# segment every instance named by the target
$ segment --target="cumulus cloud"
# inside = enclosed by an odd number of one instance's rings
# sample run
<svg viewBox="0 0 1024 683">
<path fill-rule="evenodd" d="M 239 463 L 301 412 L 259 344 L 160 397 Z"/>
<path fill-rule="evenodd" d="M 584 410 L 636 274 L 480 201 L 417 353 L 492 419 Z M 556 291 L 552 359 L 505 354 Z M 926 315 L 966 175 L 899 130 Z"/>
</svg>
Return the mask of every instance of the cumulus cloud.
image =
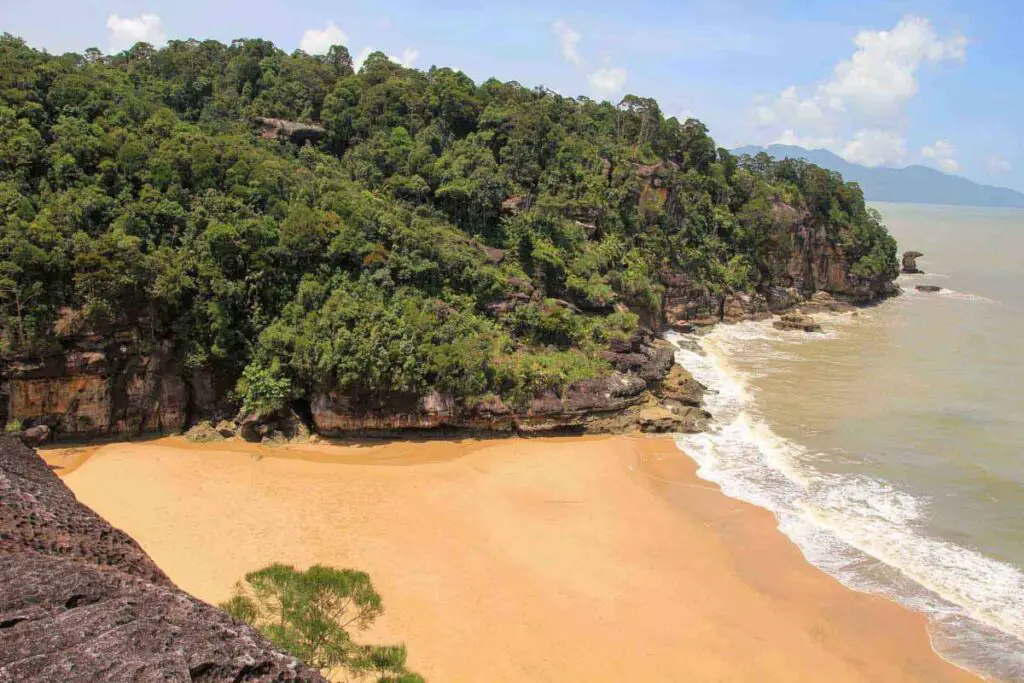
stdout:
<svg viewBox="0 0 1024 683">
<path fill-rule="evenodd" d="M 145 42 L 157 47 L 166 42 L 166 37 L 163 31 L 161 18 L 154 14 L 148 13 L 133 17 L 121 17 L 115 14 L 109 15 L 107 21 L 107 26 L 110 32 L 110 53 L 116 53 L 127 49 L 139 42 Z"/>
<path fill-rule="evenodd" d="M 858 49 L 851 58 L 836 65 L 831 79 L 820 86 L 814 98 L 831 108 L 839 110 L 852 109 L 868 115 L 884 117 L 899 113 L 906 104 L 918 91 L 916 73 L 925 62 L 937 63 L 945 61 L 963 62 L 966 58 L 967 39 L 958 32 L 945 39 L 939 38 L 928 19 L 910 16 L 902 19 L 892 31 L 863 31 L 853 40 Z"/>
<path fill-rule="evenodd" d="M 926 158 L 933 160 L 938 167 L 945 172 L 952 173 L 959 171 L 960 166 L 954 157 L 956 152 L 953 144 L 948 140 L 944 139 L 939 139 L 934 144 L 924 146 L 921 151 L 921 155 Z"/>
<path fill-rule="evenodd" d="M 986 161 L 986 168 L 992 173 L 999 175 L 1005 174 L 1012 171 L 1012 166 L 1008 160 L 999 155 L 990 155 Z"/>
<path fill-rule="evenodd" d="M 583 35 L 574 29 L 561 19 L 557 19 L 552 26 L 552 30 L 558 38 L 561 46 L 563 57 L 572 64 L 579 66 L 583 65 L 584 61 L 578 51 L 578 47 Z"/>
<path fill-rule="evenodd" d="M 873 129 L 858 130 L 849 141 L 842 147 L 842 155 L 849 161 L 871 167 L 884 166 L 894 166 L 902 163 L 907 153 L 906 142 L 903 137 L 890 131 Z"/>
<path fill-rule="evenodd" d="M 326 54 L 332 45 L 345 45 L 348 41 L 348 36 L 332 22 L 328 22 L 327 27 L 320 29 L 307 29 L 304 33 L 299 44 L 300 49 L 311 55 L 319 55 Z"/>
<path fill-rule="evenodd" d="M 627 80 L 628 74 L 624 68 L 620 67 L 608 67 L 599 69 L 588 76 L 588 81 L 595 92 L 602 97 L 607 97 L 619 92 L 622 90 Z"/>
<path fill-rule="evenodd" d="M 839 138 L 828 137 L 801 136 L 791 129 L 786 129 L 776 138 L 771 140 L 771 144 L 789 145 L 802 147 L 806 149 L 834 149 L 840 142 Z"/>
<path fill-rule="evenodd" d="M 901 132 L 906 125 L 905 116 L 906 105 L 918 93 L 918 73 L 925 64 L 956 63 L 966 60 L 967 39 L 957 32 L 945 37 L 938 34 L 927 18 L 906 15 L 892 30 L 864 30 L 853 38 L 854 52 L 850 57 L 837 63 L 825 80 L 809 87 L 790 86 L 773 97 L 756 100 L 753 114 L 762 140 L 812 143 L 843 154 L 848 160 L 873 165 L 897 163 L 906 156 L 906 145 Z M 955 163 L 949 155 L 945 166 Z"/>
</svg>

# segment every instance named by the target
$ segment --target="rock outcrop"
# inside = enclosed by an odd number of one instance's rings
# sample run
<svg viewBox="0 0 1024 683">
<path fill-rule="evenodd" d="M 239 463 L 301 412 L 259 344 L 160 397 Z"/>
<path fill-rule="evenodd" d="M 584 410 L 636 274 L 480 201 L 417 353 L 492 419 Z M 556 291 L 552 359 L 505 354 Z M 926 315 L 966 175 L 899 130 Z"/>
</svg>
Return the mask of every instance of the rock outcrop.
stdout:
<svg viewBox="0 0 1024 683">
<path fill-rule="evenodd" d="M 129 338 L 121 339 L 115 336 L 108 339 L 92 337 L 79 340 L 66 351 L 39 358 L 16 358 L 0 363 L 0 397 L 0 411 L 4 420 L 19 419 L 27 428 L 45 424 L 53 438 L 87 438 L 107 436 L 132 436 L 147 432 L 177 433 L 186 423 L 189 411 L 190 391 L 183 371 L 167 343 L 144 350 Z"/>
<path fill-rule="evenodd" d="M 933 285 L 918 285 L 914 288 L 918 291 L 924 293 L 937 293 L 942 291 L 942 287 Z"/>
<path fill-rule="evenodd" d="M 177 589 L 134 540 L 81 504 L 38 455 L 11 436 L 0 436 L 0 587 L 0 681 L 120 681 L 325 681 L 319 673 L 278 649 L 247 625 L 235 623 L 226 613 Z"/>
<path fill-rule="evenodd" d="M 774 322 L 773 325 L 776 329 L 810 332 L 818 332 L 822 331 L 822 326 L 809 316 L 797 314 L 787 314 L 780 317 L 780 320 Z"/>
<path fill-rule="evenodd" d="M 491 395 L 467 404 L 439 392 L 432 392 L 423 397 L 396 395 L 375 399 L 321 391 L 312 400 L 312 417 L 317 433 L 329 436 L 361 434 L 376 435 L 393 435 L 412 430 L 466 430 L 482 432 L 513 432 L 530 434 L 565 431 L 596 433 L 618 432 L 636 429 L 647 431 L 700 431 L 708 416 L 700 407 L 701 388 L 683 369 L 674 364 L 674 347 L 664 340 L 656 339 L 650 330 L 641 330 L 627 340 L 614 341 L 603 355 L 615 370 L 610 376 L 580 381 L 571 385 L 560 395 L 553 391 L 540 391 L 522 405 L 510 405 L 500 397 Z M 680 400 L 684 393 L 688 400 Z"/>
<path fill-rule="evenodd" d="M 730 323 L 746 320 L 760 320 L 804 306 L 809 312 L 846 311 L 857 305 L 866 305 L 899 292 L 893 281 L 895 272 L 873 277 L 863 277 L 855 274 L 852 261 L 838 228 L 814 221 L 806 211 L 800 211 L 780 201 L 773 203 L 773 223 L 767 253 L 771 255 L 752 292 L 719 293 L 686 274 L 665 269 L 659 277 L 664 288 L 663 303 L 664 326 L 682 331 L 723 322 Z"/>
<path fill-rule="evenodd" d="M 275 118 L 258 116 L 253 119 L 261 127 L 261 136 L 266 139 L 286 141 L 301 146 L 307 142 L 315 143 L 326 137 L 326 129 L 316 124 L 304 123 Z"/>
<path fill-rule="evenodd" d="M 908 251 L 903 254 L 901 272 L 905 274 L 920 274 L 924 271 L 919 270 L 916 263 L 916 258 L 921 258 L 924 254 L 917 251 Z"/>
</svg>

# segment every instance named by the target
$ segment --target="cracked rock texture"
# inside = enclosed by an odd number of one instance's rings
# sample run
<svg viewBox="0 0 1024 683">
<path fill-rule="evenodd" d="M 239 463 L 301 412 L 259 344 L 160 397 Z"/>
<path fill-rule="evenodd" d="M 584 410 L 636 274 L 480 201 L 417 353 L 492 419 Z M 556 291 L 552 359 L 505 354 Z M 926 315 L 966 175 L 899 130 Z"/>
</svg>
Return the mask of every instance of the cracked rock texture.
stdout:
<svg viewBox="0 0 1024 683">
<path fill-rule="evenodd" d="M 36 453 L 11 436 L 0 437 L 0 683 L 27 681 L 162 681 L 326 681 L 320 674 L 277 648 L 250 627 L 233 621 L 226 613 L 179 590 L 130 536 L 113 527 L 81 503 Z"/>
</svg>

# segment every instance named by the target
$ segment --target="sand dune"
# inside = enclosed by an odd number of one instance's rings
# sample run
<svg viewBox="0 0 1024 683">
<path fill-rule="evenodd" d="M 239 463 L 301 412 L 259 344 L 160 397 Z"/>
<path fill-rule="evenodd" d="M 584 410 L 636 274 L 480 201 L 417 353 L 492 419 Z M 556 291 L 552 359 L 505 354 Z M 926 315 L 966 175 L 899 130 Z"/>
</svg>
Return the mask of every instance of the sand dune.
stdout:
<svg viewBox="0 0 1024 683">
<path fill-rule="evenodd" d="M 239 443 L 199 447 L 177 439 L 104 445 L 64 479 L 84 503 L 135 537 L 179 586 L 208 601 L 222 601 L 245 572 L 278 560 L 304 566 L 317 562 L 369 571 L 388 609 L 366 640 L 404 640 L 410 648 L 410 666 L 433 681 L 950 681 L 977 680 L 941 660 L 929 649 L 924 619 L 885 600 L 852 592 L 806 563 L 765 512 L 727 498 L 694 475 L 693 467 L 668 438 L 611 437 L 305 446 L 270 450 Z M 55 463 L 62 453 L 47 453 Z"/>
</svg>

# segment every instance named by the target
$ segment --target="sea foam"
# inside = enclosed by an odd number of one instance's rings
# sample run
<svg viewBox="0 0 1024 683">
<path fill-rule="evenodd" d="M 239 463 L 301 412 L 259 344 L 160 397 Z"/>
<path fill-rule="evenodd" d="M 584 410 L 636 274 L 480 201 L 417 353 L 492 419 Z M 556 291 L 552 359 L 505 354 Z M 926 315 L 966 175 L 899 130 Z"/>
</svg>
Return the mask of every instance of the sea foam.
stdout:
<svg viewBox="0 0 1024 683">
<path fill-rule="evenodd" d="M 709 389 L 705 396 L 706 407 L 716 420 L 707 433 L 677 436 L 677 445 L 698 463 L 698 475 L 719 485 L 725 494 L 773 511 L 782 531 L 796 543 L 808 560 L 852 589 L 881 594 L 929 616 L 932 645 L 943 658 L 993 680 L 1024 681 L 1024 575 L 1017 567 L 986 557 L 976 551 L 927 534 L 923 529 L 930 501 L 910 495 L 888 482 L 857 474 L 834 474 L 814 467 L 820 456 L 794 441 L 780 437 L 759 414 L 750 374 L 739 371 L 729 360 L 737 354 L 755 354 L 767 364 L 788 352 L 777 347 L 830 339 L 840 333 L 843 325 L 856 323 L 857 319 L 846 316 L 825 335 L 801 335 L 773 330 L 770 323 L 746 323 L 719 327 L 704 337 L 693 338 L 700 351 L 693 350 L 694 344 L 678 344 L 684 337 L 670 332 L 668 339 L 677 343 L 676 360 Z"/>
</svg>

